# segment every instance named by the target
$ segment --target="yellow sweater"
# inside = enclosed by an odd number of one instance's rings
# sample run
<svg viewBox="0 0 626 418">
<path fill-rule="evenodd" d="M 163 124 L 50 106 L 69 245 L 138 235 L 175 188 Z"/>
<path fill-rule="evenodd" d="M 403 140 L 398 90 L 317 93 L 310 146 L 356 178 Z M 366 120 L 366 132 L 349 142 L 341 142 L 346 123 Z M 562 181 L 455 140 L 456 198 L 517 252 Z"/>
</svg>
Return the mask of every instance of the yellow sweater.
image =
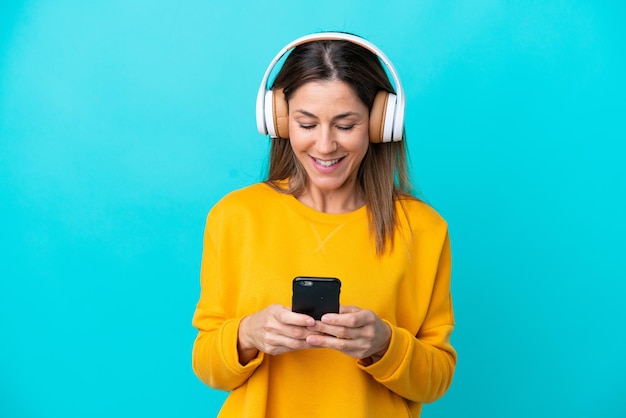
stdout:
<svg viewBox="0 0 626 418">
<path fill-rule="evenodd" d="M 456 362 L 456 354 L 449 341 L 454 323 L 450 289 L 450 247 L 446 223 L 436 212 L 424 203 L 411 199 L 399 200 L 400 231 L 396 234 L 394 248 L 381 257 L 375 255 L 375 247 L 369 233 L 366 207 L 347 214 L 327 214 L 318 212 L 302 204 L 291 195 L 282 194 L 263 184 L 257 184 L 229 194 L 216 204 L 207 217 L 201 271 L 201 294 L 192 323 L 199 331 L 193 350 L 192 361 L 195 374 L 210 387 L 230 392 L 218 417 L 324 418 L 343 417 L 419 417 L 423 402 L 433 401 L 442 396 L 450 385 Z M 341 303 L 372 310 L 391 326 L 392 335 L 388 351 L 378 362 L 369 365 L 331 349 L 307 349 L 275 356 L 259 353 L 258 357 L 244 366 L 239 363 L 237 352 L 238 327 L 242 318 L 275 303 L 291 306 L 291 279 L 300 275 L 337 277 L 342 281 Z"/>
</svg>

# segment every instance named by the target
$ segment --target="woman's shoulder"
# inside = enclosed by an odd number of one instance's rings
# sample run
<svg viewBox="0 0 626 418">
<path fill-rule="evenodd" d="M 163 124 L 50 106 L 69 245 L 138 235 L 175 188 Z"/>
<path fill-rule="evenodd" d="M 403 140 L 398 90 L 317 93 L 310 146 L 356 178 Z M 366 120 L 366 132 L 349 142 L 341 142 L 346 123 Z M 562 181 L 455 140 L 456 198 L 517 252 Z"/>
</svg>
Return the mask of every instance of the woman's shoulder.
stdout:
<svg viewBox="0 0 626 418">
<path fill-rule="evenodd" d="M 229 192 L 225 195 L 216 203 L 215 207 L 226 206 L 246 206 L 252 204 L 258 203 L 259 199 L 265 200 L 277 197 L 277 191 L 266 184 L 261 182 L 246 186 Z"/>
<path fill-rule="evenodd" d="M 252 209 L 258 208 L 260 204 L 267 205 L 272 199 L 276 199 L 279 193 L 274 189 L 264 183 L 256 183 L 230 192 L 225 195 L 215 204 L 211 210 L 212 213 L 223 212 L 245 211 L 249 208 Z"/>
<path fill-rule="evenodd" d="M 424 228 L 447 229 L 447 223 L 443 216 L 431 205 L 424 201 L 412 196 L 404 196 L 397 199 L 397 204 L 399 209 L 400 217 L 409 223 L 413 229 L 417 227 L 421 229 Z"/>
<path fill-rule="evenodd" d="M 241 203 L 251 201 L 255 199 L 263 198 L 264 199 L 275 195 L 276 191 L 266 184 L 261 182 L 246 186 L 232 191 L 226 194 L 219 202 L 232 203 Z"/>
</svg>

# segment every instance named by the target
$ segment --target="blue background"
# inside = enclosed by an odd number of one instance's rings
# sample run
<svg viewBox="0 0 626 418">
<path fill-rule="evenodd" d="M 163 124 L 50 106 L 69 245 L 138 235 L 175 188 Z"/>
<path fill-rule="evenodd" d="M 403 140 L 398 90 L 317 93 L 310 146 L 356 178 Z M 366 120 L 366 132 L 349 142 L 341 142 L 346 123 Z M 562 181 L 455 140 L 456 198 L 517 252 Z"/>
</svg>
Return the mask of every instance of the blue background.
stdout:
<svg viewBox="0 0 626 418">
<path fill-rule="evenodd" d="M 448 219 L 453 240 L 454 264 L 453 288 L 458 326 L 452 339 L 460 355 L 454 384 L 442 400 L 425 407 L 423 417 L 626 417 L 625 301 L 625 187 L 626 7 L 619 1 L 358 1 L 322 0 L 313 2 L 101 1 L 2 1 L 0 8 L 0 417 L 215 416 L 225 395 L 200 384 L 191 371 L 190 354 L 195 332 L 190 321 L 199 292 L 199 269 L 204 221 L 209 208 L 226 192 L 262 179 L 269 142 L 256 132 L 254 103 L 258 85 L 269 61 L 281 47 L 298 36 L 321 30 L 340 30 L 358 33 L 381 47 L 397 67 L 407 92 L 407 129 L 414 176 L 424 197 Z"/>
</svg>

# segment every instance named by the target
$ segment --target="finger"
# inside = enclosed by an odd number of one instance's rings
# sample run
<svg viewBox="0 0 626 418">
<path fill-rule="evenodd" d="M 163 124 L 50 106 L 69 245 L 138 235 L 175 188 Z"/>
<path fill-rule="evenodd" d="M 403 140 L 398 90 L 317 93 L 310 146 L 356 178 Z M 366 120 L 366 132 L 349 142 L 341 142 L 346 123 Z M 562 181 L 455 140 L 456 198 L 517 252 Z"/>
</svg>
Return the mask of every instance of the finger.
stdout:
<svg viewBox="0 0 626 418">
<path fill-rule="evenodd" d="M 307 337 L 307 344 L 310 346 L 320 348 L 328 348 L 337 350 L 349 356 L 359 359 L 368 357 L 378 351 L 373 348 L 370 342 L 360 339 L 350 339 L 336 338 L 328 336 L 318 336 L 313 336 Z"/>
<path fill-rule="evenodd" d="M 312 318 L 305 315 L 295 314 L 287 310 L 276 313 L 269 321 L 264 324 L 260 324 L 257 328 L 258 330 L 262 330 L 268 335 L 279 335 L 291 338 L 303 340 L 310 334 L 316 332 L 316 331 L 309 329 L 309 326 L 316 323 Z"/>
<path fill-rule="evenodd" d="M 326 334 L 318 334 L 314 335 L 307 336 L 306 343 L 311 346 L 321 348 L 331 348 L 338 349 L 337 344 L 334 342 L 339 338 Z M 344 341 L 349 341 L 348 339 Z"/>
<path fill-rule="evenodd" d="M 262 351 L 268 354 L 275 355 L 307 348 L 314 348 L 309 345 L 305 339 L 295 339 L 284 336 L 278 335 L 268 340 L 263 346 L 261 350 Z"/>
<path fill-rule="evenodd" d="M 337 314 L 326 314 L 320 319 L 323 324 L 333 325 L 352 328 L 356 328 L 361 327 L 367 324 L 370 320 L 365 312 L 367 312 L 359 309 L 354 311 Z"/>
<path fill-rule="evenodd" d="M 313 332 L 306 327 L 315 323 L 313 319 L 305 315 L 292 313 L 290 310 L 280 306 L 272 306 L 267 309 L 249 317 L 253 322 L 248 326 L 249 334 L 257 336 L 257 340 L 266 341 L 274 336 L 283 336 L 296 339 L 304 340 L 306 336 Z"/>
<path fill-rule="evenodd" d="M 309 336 L 306 341 L 309 346 L 320 348 L 328 348 L 337 350 L 351 356 L 357 356 L 364 351 L 362 342 L 355 340 L 345 339 L 322 335 Z"/>
<path fill-rule="evenodd" d="M 310 347 L 306 342 L 307 337 L 318 333 L 310 330 L 305 327 L 292 326 L 288 325 L 279 325 L 268 329 L 259 335 L 259 348 L 263 351 L 269 354 L 281 354 L 285 352 L 297 350 Z"/>
<path fill-rule="evenodd" d="M 361 310 L 361 308 L 354 306 L 342 306 L 344 305 L 340 306 L 340 310 L 339 313 L 341 314 L 348 313 L 352 313 L 357 312 Z"/>
<path fill-rule="evenodd" d="M 327 335 L 338 338 L 351 339 L 355 337 L 356 333 L 356 329 L 346 327 L 327 324 L 317 320 L 313 327 L 308 327 L 309 330 L 318 334 Z"/>
<path fill-rule="evenodd" d="M 296 326 L 305 327 L 309 327 L 315 325 L 315 320 L 310 316 L 304 314 L 293 312 L 289 309 L 284 309 L 286 310 L 281 311 L 277 319 L 282 323 Z"/>
</svg>

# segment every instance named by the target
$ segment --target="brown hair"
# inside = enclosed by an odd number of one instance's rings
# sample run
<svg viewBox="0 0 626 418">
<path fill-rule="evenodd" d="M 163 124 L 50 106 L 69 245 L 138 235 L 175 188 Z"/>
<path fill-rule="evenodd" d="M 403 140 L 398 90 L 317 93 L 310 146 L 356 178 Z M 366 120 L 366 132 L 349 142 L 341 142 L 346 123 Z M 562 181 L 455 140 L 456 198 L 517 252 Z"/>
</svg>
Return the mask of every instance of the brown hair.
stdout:
<svg viewBox="0 0 626 418">
<path fill-rule="evenodd" d="M 298 88 L 308 82 L 338 80 L 349 84 L 363 103 L 371 110 L 376 94 L 381 90 L 395 92 L 381 63 L 377 56 L 366 48 L 348 41 L 340 40 L 323 40 L 306 43 L 298 46 L 290 53 L 272 85 L 272 89 L 283 89 L 287 102 Z M 411 188 L 405 144 L 403 140 L 398 142 L 386 143 L 370 143 L 357 175 L 357 185 L 364 196 L 370 221 L 370 230 L 375 240 L 377 254 L 381 256 L 386 250 L 392 244 L 397 221 L 395 202 L 397 198 L 411 196 Z M 306 172 L 295 156 L 288 140 L 276 139 L 271 144 L 268 176 L 265 182 L 278 190 L 298 196 L 308 187 Z M 280 183 L 289 178 L 288 189 L 281 189 Z"/>
</svg>

